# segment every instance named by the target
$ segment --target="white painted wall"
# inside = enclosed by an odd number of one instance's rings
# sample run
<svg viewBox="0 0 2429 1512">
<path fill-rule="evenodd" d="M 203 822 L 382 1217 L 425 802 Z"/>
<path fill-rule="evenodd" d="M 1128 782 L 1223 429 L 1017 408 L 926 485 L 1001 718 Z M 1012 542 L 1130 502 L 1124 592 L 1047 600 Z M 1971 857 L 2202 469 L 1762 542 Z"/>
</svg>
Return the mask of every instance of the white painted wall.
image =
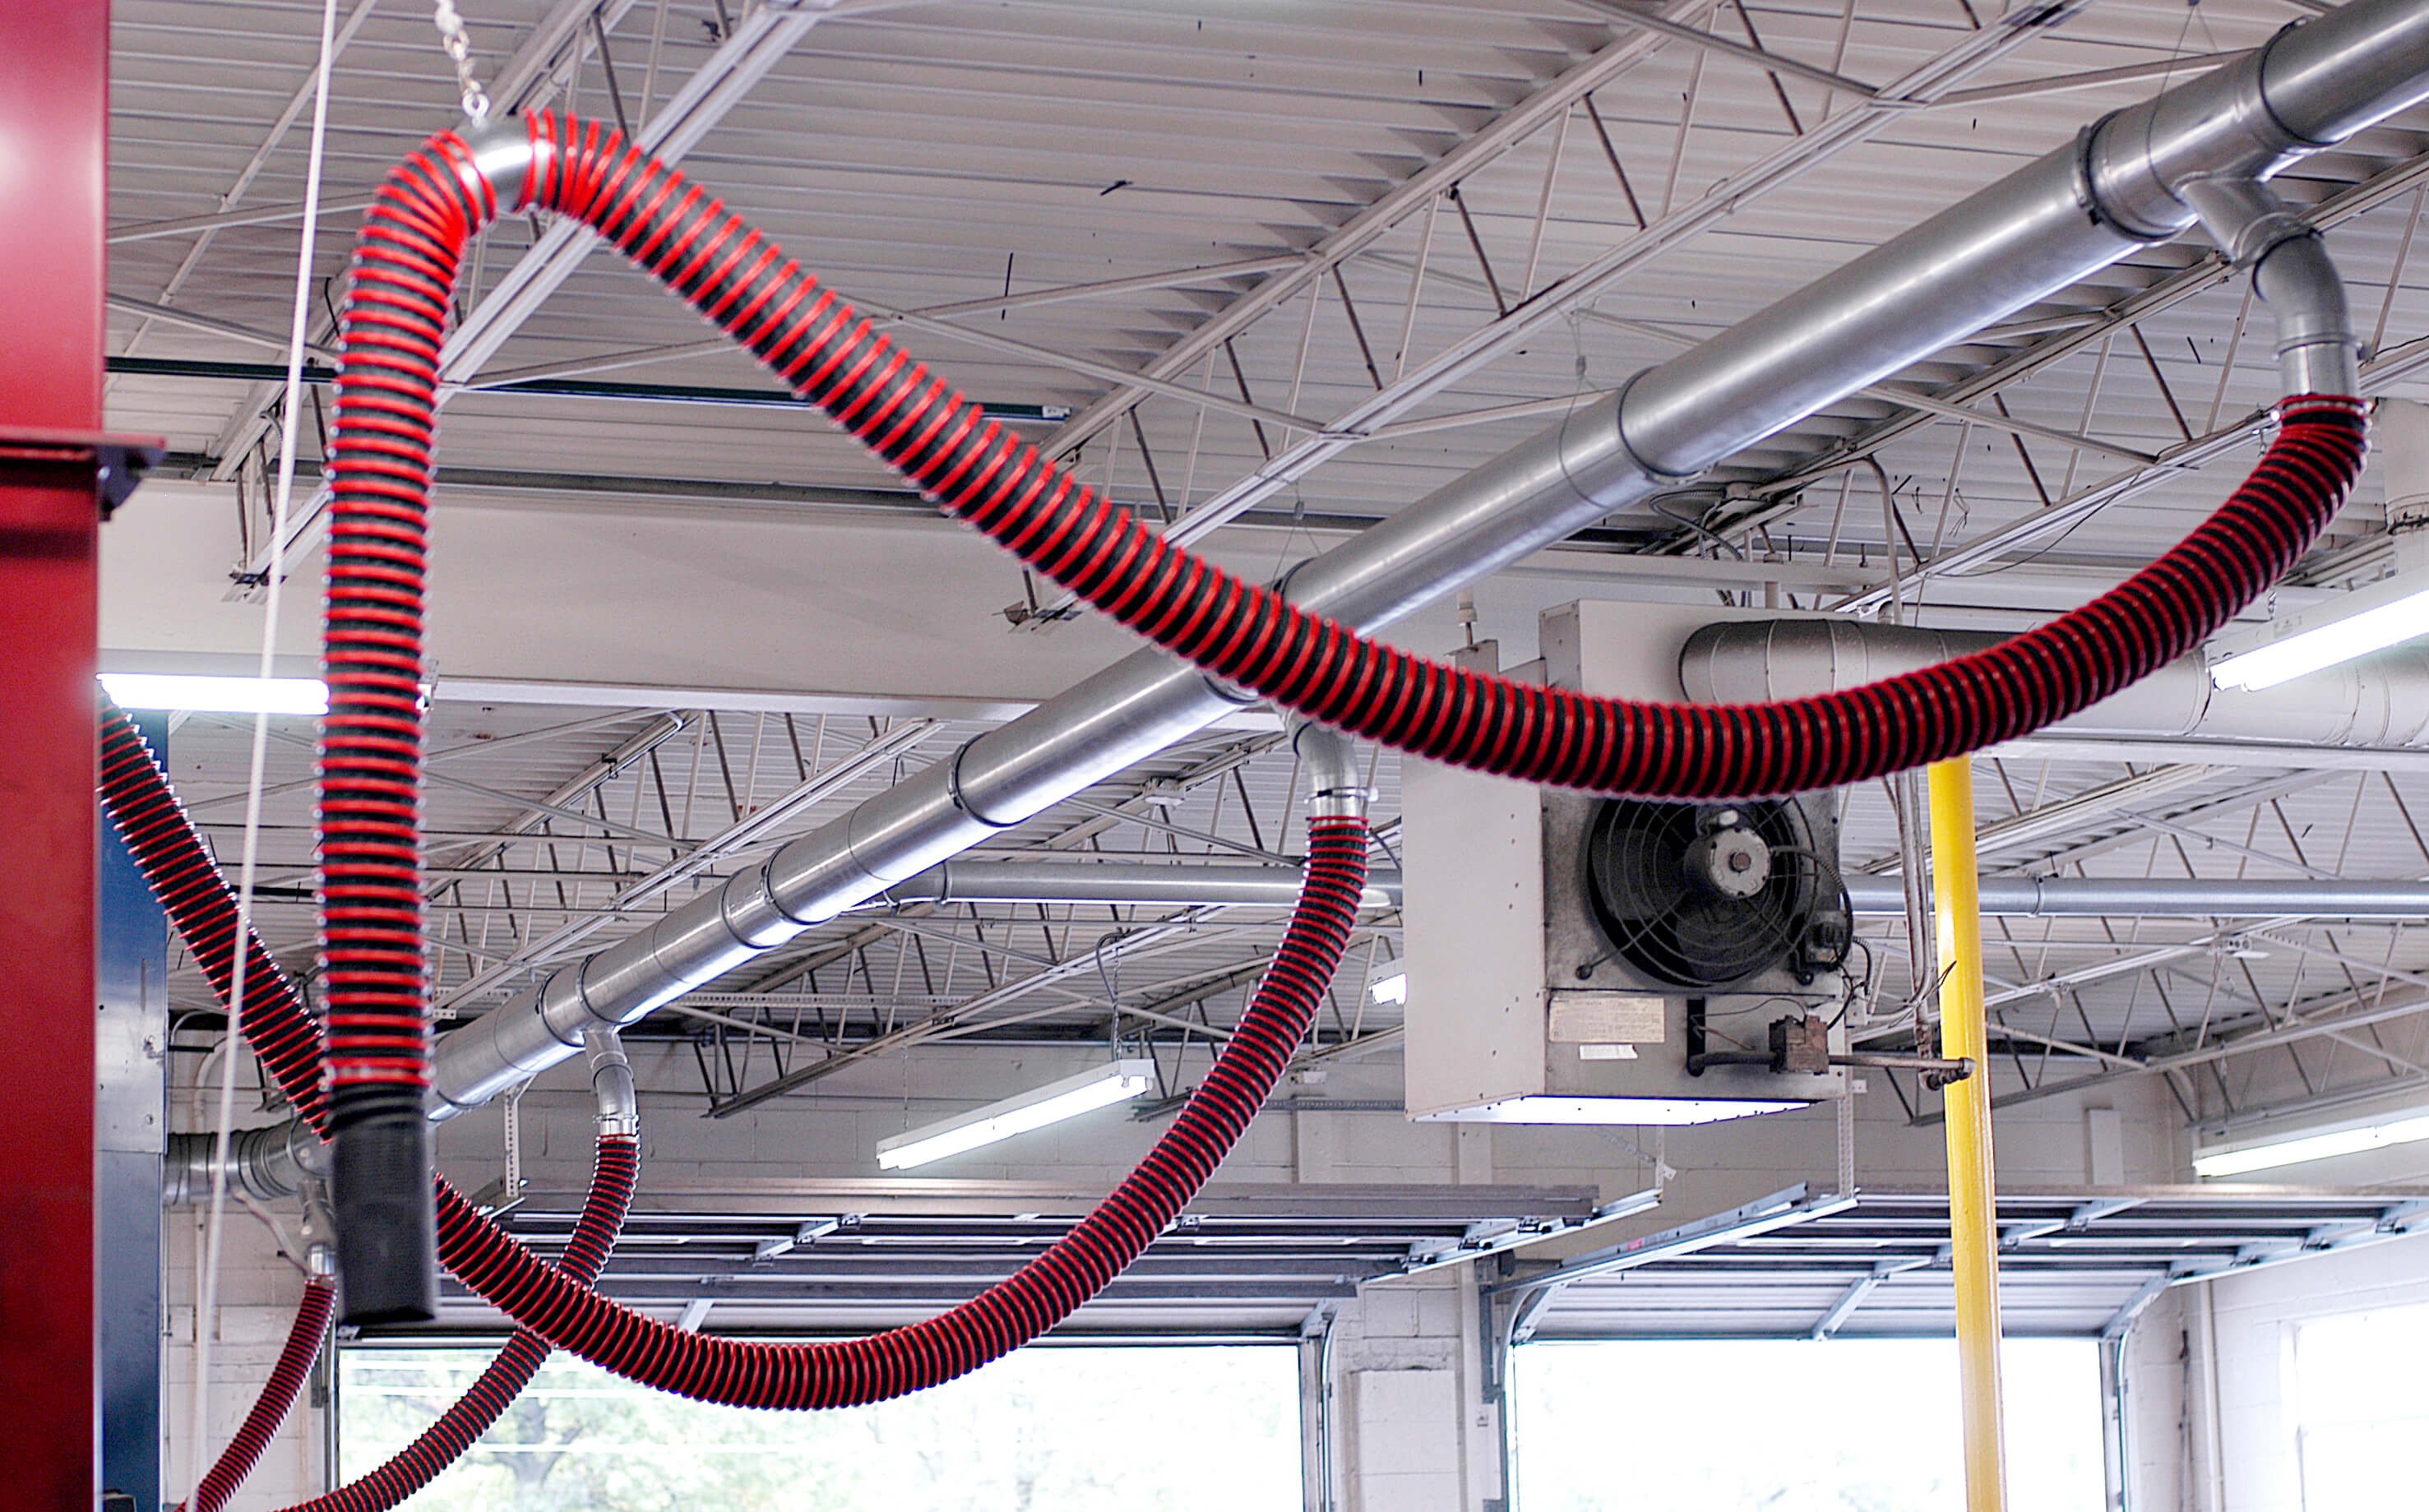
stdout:
<svg viewBox="0 0 2429 1512">
<path fill-rule="evenodd" d="M 1503 1498 L 1499 1405 L 1485 1400 L 1479 1346 L 1477 1290 L 1471 1268 L 1454 1267 L 1369 1286 L 1333 1317 L 1329 1352 L 1334 1440 L 1332 1463 L 1334 1504 L 1342 1512 L 1481 1512 Z"/>
</svg>

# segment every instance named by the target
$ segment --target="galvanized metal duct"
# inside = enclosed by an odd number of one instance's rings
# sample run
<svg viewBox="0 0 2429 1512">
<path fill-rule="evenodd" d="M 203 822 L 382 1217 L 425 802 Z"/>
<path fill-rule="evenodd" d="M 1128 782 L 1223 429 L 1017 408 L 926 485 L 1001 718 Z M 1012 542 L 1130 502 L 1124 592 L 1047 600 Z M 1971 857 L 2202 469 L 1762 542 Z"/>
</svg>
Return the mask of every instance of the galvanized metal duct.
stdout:
<svg viewBox="0 0 2429 1512">
<path fill-rule="evenodd" d="M 227 1192 L 242 1200 L 273 1204 L 289 1202 L 330 1175 L 330 1148 L 304 1119 L 292 1118 L 284 1123 L 233 1131 L 225 1165 Z M 629 1059 L 615 1029 L 602 1027 L 587 1032 L 584 1048 L 587 1057 L 601 1137 L 636 1138 L 639 1126 L 638 1095 Z M 164 1157 L 161 1202 L 167 1208 L 208 1203 L 218 1162 L 215 1132 L 171 1133 Z"/>
<path fill-rule="evenodd" d="M 2176 191 L 2192 177 L 2265 177 L 2429 94 L 2429 0 L 2362 0 L 2285 29 L 2250 58 L 2106 118 L 2084 136 L 1706 343 L 1580 406 L 1559 424 L 1289 574 L 1285 591 L 1307 608 L 1369 632 L 1694 474 L 1810 413 L 2190 224 L 2194 213 Z M 801 840 L 725 885 L 439 1041 L 433 1066 L 433 1117 L 475 1105 L 575 1052 L 587 1026 L 626 1023 L 1204 727 L 1237 704 L 1192 669 L 1141 650 Z M 2024 6 L 1993 25 L 2034 26 L 2066 15 L 2067 8 Z"/>
<path fill-rule="evenodd" d="M 1156 863 L 1067 863 L 958 859 L 936 865 L 885 890 L 884 899 L 894 903 L 1069 904 L 1178 908 L 1207 905 L 1291 909 L 1300 889 L 1301 876 L 1296 868 L 1258 863 L 1170 864 Z M 1369 909 L 1397 908 L 1401 897 L 1400 872 L 1395 867 L 1370 867 L 1361 906 Z"/>
<path fill-rule="evenodd" d="M 2328 669 L 2264 690 L 2217 688 L 2199 655 L 2185 657 L 2117 696 L 2049 727 L 2049 732 L 2111 738 L 2191 738 L 2389 750 L 2429 748 L 2429 651 L 2400 650 Z M 1924 630 L 1830 616 L 1715 622 L 1692 633 L 1681 652 L 1678 676 L 1686 697 L 1699 702 L 1761 701 L 1799 697 L 1859 685 L 1977 650 L 2004 638 L 1993 633 Z"/>
<path fill-rule="evenodd" d="M 2366 880 L 2056 878 L 1985 875 L 1980 881 L 1980 908 L 1985 914 L 2047 918 L 2091 917 L 2273 918 L 2291 916 L 2349 919 L 2429 919 L 2429 883 L 2399 879 Z M 1896 877 L 1851 876 L 1845 880 L 1858 915 L 1881 916 L 1904 914 L 1907 900 Z"/>
<path fill-rule="evenodd" d="M 2226 917 L 2429 918 L 2429 882 L 2398 879 L 2375 880 L 2155 879 L 1986 876 L 1981 882 L 1981 908 L 1988 914 L 2031 917 Z M 1293 868 L 1250 863 L 1181 866 L 1152 863 L 1076 864 L 1013 861 L 954 861 L 924 873 L 887 894 L 895 901 L 1192 906 L 1288 906 L 1299 876 Z M 1845 879 L 1856 913 L 1868 916 L 1902 915 L 1907 905 L 1899 878 L 1852 874 Z M 1366 907 L 1398 907 L 1402 881 L 1396 868 L 1377 868 L 1369 874 Z"/>
</svg>

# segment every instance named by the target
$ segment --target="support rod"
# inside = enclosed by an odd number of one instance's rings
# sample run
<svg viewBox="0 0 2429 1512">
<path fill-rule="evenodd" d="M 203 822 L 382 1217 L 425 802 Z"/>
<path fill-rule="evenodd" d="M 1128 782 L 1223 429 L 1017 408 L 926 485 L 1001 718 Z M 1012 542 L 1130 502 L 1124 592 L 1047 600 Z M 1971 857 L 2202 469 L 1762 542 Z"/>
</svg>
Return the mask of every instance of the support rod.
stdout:
<svg viewBox="0 0 2429 1512">
<path fill-rule="evenodd" d="M 2004 1512 L 2004 1432 L 1999 1367 L 2000 1328 L 1996 1269 L 1997 1239 L 1989 1076 L 1971 1076 L 1946 1085 L 1945 1099 L 1952 1244 L 1968 1512 Z M 1936 763 L 1929 769 L 1930 823 L 1940 962 L 1941 1056 L 1987 1065 L 1987 1020 L 1983 988 L 1972 766 L 1969 757 Z"/>
</svg>

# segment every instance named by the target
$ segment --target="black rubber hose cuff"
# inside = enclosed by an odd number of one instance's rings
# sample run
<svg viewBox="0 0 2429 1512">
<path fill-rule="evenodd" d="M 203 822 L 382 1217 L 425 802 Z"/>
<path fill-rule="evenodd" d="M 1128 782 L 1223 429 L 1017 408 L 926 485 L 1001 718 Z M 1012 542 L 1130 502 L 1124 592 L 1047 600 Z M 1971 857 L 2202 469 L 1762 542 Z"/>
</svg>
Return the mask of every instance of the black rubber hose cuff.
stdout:
<svg viewBox="0 0 2429 1512">
<path fill-rule="evenodd" d="M 341 1323 L 352 1325 L 426 1322 L 437 1316 L 437 1265 L 429 1125 L 418 1102 L 385 1085 L 338 1089 L 331 1099 L 335 1129 L 330 1195 L 336 1230 Z"/>
</svg>

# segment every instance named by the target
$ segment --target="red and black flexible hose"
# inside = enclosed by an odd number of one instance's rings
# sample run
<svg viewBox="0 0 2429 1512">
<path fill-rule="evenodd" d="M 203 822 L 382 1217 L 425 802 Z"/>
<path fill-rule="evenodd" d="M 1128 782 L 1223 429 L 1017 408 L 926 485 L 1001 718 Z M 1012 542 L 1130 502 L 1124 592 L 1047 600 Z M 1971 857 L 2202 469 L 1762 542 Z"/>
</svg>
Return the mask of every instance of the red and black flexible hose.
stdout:
<svg viewBox="0 0 2429 1512">
<path fill-rule="evenodd" d="M 1170 546 L 1104 501 L 906 356 L 840 299 L 695 187 L 596 124 L 543 115 L 528 122 L 535 157 L 519 204 L 583 218 L 940 502 L 1102 611 L 1200 667 L 1330 724 L 1432 758 L 1545 782 L 1660 797 L 1740 797 L 1842 784 L 2017 735 L 2089 705 L 2189 649 L 2295 561 L 2349 492 L 2363 452 L 2363 411 L 2349 396 L 2300 396 L 2280 406 L 2281 430 L 2252 476 L 2218 514 L 2144 572 L 2085 608 L 1991 650 L 1871 686 L 1776 705 L 1645 705 L 1504 681 L 1382 648 Z M 418 1120 L 426 1060 L 414 806 L 419 757 L 420 617 L 437 362 L 449 292 L 465 240 L 501 208 L 462 139 L 442 133 L 392 174 L 367 222 L 343 337 L 331 598 L 332 719 L 324 748 L 323 823 L 330 862 L 331 1086 L 338 1130 Z M 681 1335 L 617 1309 L 519 1253 L 441 1187 L 449 1263 L 511 1312 L 595 1358 L 679 1391 L 763 1405 L 826 1405 L 945 1378 L 1026 1325 L 1021 1297 L 886 1346 L 749 1346 Z M 409 1213 L 381 1241 L 387 1257 L 403 1256 L 415 1223 Z M 401 1160 L 388 1160 L 387 1193 L 402 1190 Z M 409 1284 L 384 1290 L 405 1308 Z"/>
<path fill-rule="evenodd" d="M 2291 566 L 2343 501 L 2364 454 L 2364 414 L 2357 399 L 2306 394 L 2279 406 L 2280 430 L 2252 475 L 2216 515 L 2140 574 L 2083 608 L 1983 652 L 1863 687 L 1768 705 L 1671 705 L 1604 698 L 1437 664 L 1368 640 L 1165 541 L 959 395 L 705 191 L 598 123 L 545 113 L 525 121 L 532 158 L 514 204 L 504 205 L 461 136 L 437 135 L 390 174 L 366 219 L 344 321 L 334 465 L 329 640 L 331 710 L 323 763 L 333 1101 L 340 1171 L 378 1169 L 380 1197 L 361 1175 L 365 1249 L 345 1263 L 409 1265 L 420 1237 L 421 1184 L 404 1171 L 423 1135 L 418 1111 L 427 1065 L 414 835 L 421 583 L 438 362 L 452 286 L 468 238 L 498 214 L 538 208 L 586 222 L 937 501 L 1102 612 L 1208 672 L 1323 722 L 1429 758 L 1545 783 L 1670 798 L 1741 797 L 1840 785 L 2009 739 L 2090 705 L 2188 650 Z M 415 1279 L 402 1271 L 371 1302 L 410 1310 Z"/>
<path fill-rule="evenodd" d="M 421 1489 L 464 1454 L 497 1421 L 554 1352 L 544 1339 L 520 1328 L 471 1386 L 420 1436 L 388 1461 L 352 1483 L 292 1507 L 287 1512 L 387 1512 Z M 316 1276 L 309 1280 L 281 1355 L 244 1422 L 181 1512 L 220 1512 L 246 1478 L 291 1408 L 325 1340 L 335 1302 L 335 1288 L 329 1280 Z M 630 1136 L 601 1137 L 589 1192 L 555 1270 L 582 1286 L 594 1284 L 620 1236 L 638 1175 L 638 1142 Z"/>
<path fill-rule="evenodd" d="M 328 1335 L 336 1290 L 329 1280 L 316 1275 L 308 1280 L 286 1341 L 267 1381 L 237 1432 L 197 1487 L 190 1503 L 177 1512 L 220 1512 L 253 1469 L 290 1410 Z"/>
<path fill-rule="evenodd" d="M 439 1243 L 448 1268 L 519 1323 L 609 1370 L 650 1386 L 702 1400 L 752 1407 L 819 1408 L 867 1404 L 939 1384 L 999 1358 L 1060 1323 L 1120 1272 L 1180 1214 L 1247 1127 L 1309 1030 L 1354 926 L 1366 870 L 1367 827 L 1362 818 L 1312 818 L 1302 892 L 1276 955 L 1234 1036 L 1172 1125 L 1132 1174 L 1070 1232 L 1011 1276 L 958 1307 L 919 1323 L 838 1343 L 772 1344 L 688 1334 L 623 1307 L 540 1264 L 447 1191 L 440 1193 Z"/>
<path fill-rule="evenodd" d="M 105 811 L 221 1002 L 231 1000 L 240 918 L 234 894 L 173 791 L 167 775 L 131 718 L 105 695 L 99 709 L 99 796 Z M 240 1017 L 246 1041 L 288 1100 L 317 1132 L 325 1132 L 326 1113 L 322 1087 L 322 1030 L 256 935 L 246 934 L 245 1002 Z"/>
<path fill-rule="evenodd" d="M 231 999 L 233 949 L 241 927 L 236 898 L 170 785 L 168 775 L 132 721 L 106 695 L 100 703 L 100 799 L 108 816 L 223 1002 Z M 425 1485 L 491 1426 L 550 1353 L 545 1342 L 520 1329 L 469 1392 L 411 1446 L 363 1479 L 308 1505 L 316 1512 L 358 1512 L 392 1506 Z M 243 943 L 250 955 L 241 1031 L 276 1085 L 316 1133 L 326 1132 L 326 1112 L 321 1094 L 324 1049 L 321 1027 L 256 934 L 246 929 Z M 558 1268 L 587 1285 L 595 1280 L 627 1213 L 639 1165 L 637 1141 L 611 1135 L 602 1139 L 588 1197 Z M 315 1281 L 307 1290 L 290 1341 L 325 1333 L 333 1295 L 326 1282 Z M 234 1444 L 197 1494 L 198 1508 L 207 1493 L 225 1500 L 261 1452 L 256 1445 L 238 1469 Z M 289 1373 L 299 1381 L 310 1363 L 308 1356 L 292 1372 L 273 1373 L 273 1388 Z M 288 1408 L 280 1405 L 260 1436 L 265 1440 Z M 515 1241 L 478 1214 L 475 1220 L 510 1244 Z M 436 1186 L 451 1200 L 461 1201 L 441 1176 Z M 253 1413 L 266 1412 L 267 1393 Z"/>
<path fill-rule="evenodd" d="M 1151 1154 L 1098 1210 L 1022 1271 L 959 1309 L 917 1325 L 842 1344 L 778 1346 L 712 1339 L 674 1330 L 608 1302 L 573 1276 L 544 1265 L 439 1177 L 434 1181 L 443 1257 L 460 1278 L 531 1331 L 636 1380 L 711 1400 L 764 1406 L 818 1406 L 881 1400 L 967 1372 L 1051 1328 L 1113 1278 L 1178 1215 L 1245 1130 L 1310 1027 L 1354 926 L 1365 878 L 1367 829 L 1363 818 L 1312 817 L 1305 884 L 1281 946 L 1232 1041 Z M 203 937 L 237 936 L 236 903 L 147 748 L 122 714 L 106 707 L 104 805 L 122 829 L 142 817 L 148 843 L 136 853 L 147 879 L 196 876 L 174 919 Z M 263 1060 L 290 1100 L 303 1107 L 320 1051 L 318 1027 L 286 977 L 261 953 L 263 993 L 244 1027 L 259 1044 L 293 1041 L 307 1052 Z"/>
<path fill-rule="evenodd" d="M 942 505 L 1099 609 L 1192 665 L 1324 723 L 1426 757 L 1542 783 L 1660 797 L 1745 797 L 1842 785 L 2016 737 L 2091 704 L 2185 653 L 2291 567 L 2340 505 L 2362 464 L 2365 416 L 2358 399 L 2305 394 L 2279 406 L 2280 430 L 2254 472 L 2216 515 L 2144 571 L 2085 607 L 1982 652 L 1859 688 L 1772 704 L 1715 705 L 1641 703 L 1516 682 L 1429 661 L 1365 639 L 1170 544 L 992 420 L 702 190 L 596 123 L 541 115 L 527 123 L 535 155 L 523 202 L 587 222 Z M 424 222 L 471 222 L 484 213 L 461 172 L 462 143 L 438 137 L 399 175 L 433 187 Z"/>
<path fill-rule="evenodd" d="M 553 1351 L 539 1335 L 520 1327 L 474 1383 L 416 1439 L 372 1471 L 324 1495 L 289 1508 L 286 1512 L 387 1512 L 424 1487 L 473 1446 L 529 1383 Z M 587 1202 L 554 1270 L 573 1284 L 587 1288 L 595 1283 L 618 1238 L 629 1208 L 638 1171 L 638 1142 L 630 1136 L 602 1136 Z"/>
</svg>

